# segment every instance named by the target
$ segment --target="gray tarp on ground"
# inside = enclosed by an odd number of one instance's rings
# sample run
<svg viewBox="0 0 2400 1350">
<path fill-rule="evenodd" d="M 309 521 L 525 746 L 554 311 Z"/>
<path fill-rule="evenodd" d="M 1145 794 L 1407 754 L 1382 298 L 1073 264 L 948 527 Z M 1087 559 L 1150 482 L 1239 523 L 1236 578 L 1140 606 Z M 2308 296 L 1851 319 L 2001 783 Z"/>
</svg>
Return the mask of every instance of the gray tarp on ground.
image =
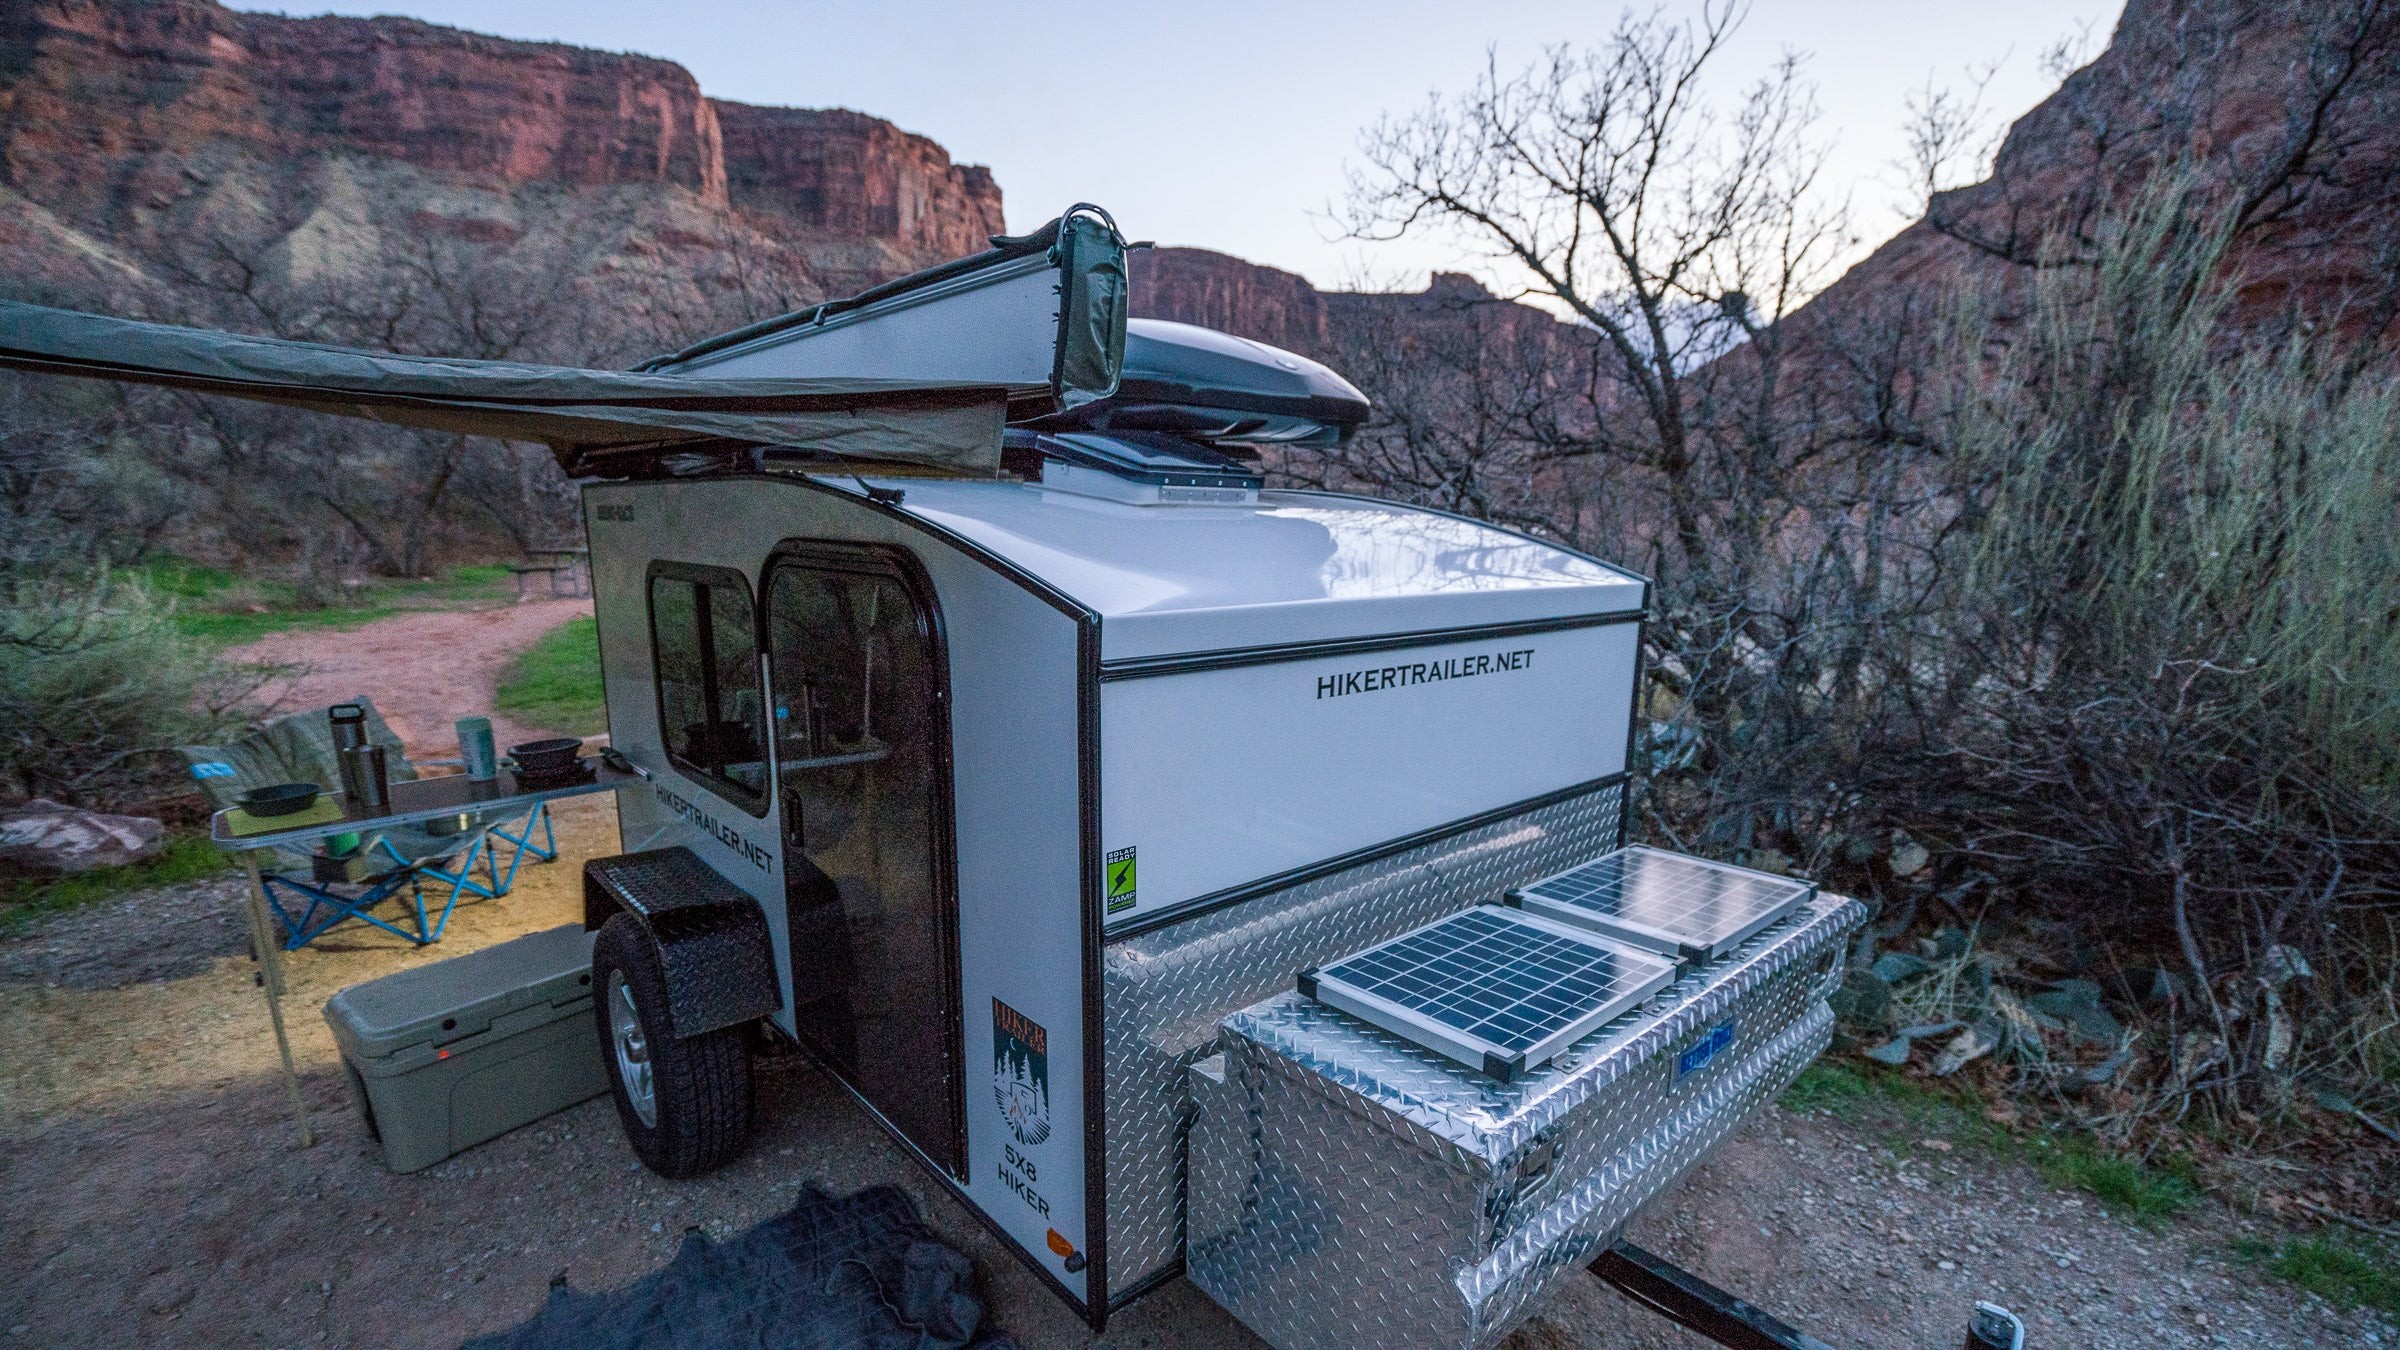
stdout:
<svg viewBox="0 0 2400 1350">
<path fill-rule="evenodd" d="M 619 1289 L 585 1294 L 555 1280 L 548 1300 L 529 1322 L 469 1341 L 465 1350 L 759 1350 L 763 1347 L 820 1350 L 1014 1350 L 1009 1337 L 986 1327 L 971 1263 L 924 1227 L 908 1197 L 892 1186 L 876 1186 L 847 1197 L 833 1197 L 810 1184 L 792 1209 L 726 1241 L 712 1241 L 697 1228 L 688 1229 L 673 1262 Z"/>
<path fill-rule="evenodd" d="M 714 441 L 806 447 L 867 461 L 899 461 L 985 473 L 997 467 L 1006 390 L 873 379 L 712 379 L 394 354 L 113 318 L 0 300 L 0 368 L 148 383 L 414 427 L 549 444 L 570 473 L 594 473 L 593 454 Z"/>
</svg>

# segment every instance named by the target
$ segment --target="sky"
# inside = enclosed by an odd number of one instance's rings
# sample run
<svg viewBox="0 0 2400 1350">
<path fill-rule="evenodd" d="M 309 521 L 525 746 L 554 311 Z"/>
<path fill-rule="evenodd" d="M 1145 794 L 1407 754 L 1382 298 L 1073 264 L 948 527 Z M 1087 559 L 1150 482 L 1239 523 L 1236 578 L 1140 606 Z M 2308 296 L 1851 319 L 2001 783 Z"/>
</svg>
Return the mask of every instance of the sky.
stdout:
<svg viewBox="0 0 2400 1350">
<path fill-rule="evenodd" d="M 750 103 L 860 109 L 937 140 L 960 162 L 990 165 L 1003 191 L 1011 231 L 1034 227 L 1079 200 L 1108 207 L 1131 239 L 1209 248 L 1302 274 L 1322 288 L 1418 289 L 1435 269 L 1498 275 L 1451 238 L 1428 235 L 1372 244 L 1342 238 L 1335 218 L 1361 131 L 1387 112 L 1407 113 L 1433 95 L 1465 91 L 1494 58 L 1505 73 L 1525 67 L 1552 44 L 1603 40 L 1622 11 L 1618 4 L 1535 0 L 1229 0 L 1092 6 L 1082 11 L 931 0 L 686 0 L 319 0 L 297 5 L 235 5 L 291 15 L 398 13 L 477 31 L 666 57 L 692 70 L 707 95 Z M 1965 90 L 1984 74 L 1981 102 L 1996 132 L 2051 92 L 2041 56 L 2063 39 L 2080 42 L 2087 58 L 2105 46 L 2123 0 L 2012 0 L 2005 4 L 1879 0 L 1758 0 L 1723 55 L 1714 88 L 1729 99 L 1789 51 L 1803 55 L 1823 113 L 1817 131 L 1832 142 L 1826 181 L 1848 194 L 1859 255 L 1907 222 L 1904 128 L 1909 96 L 1933 85 Z M 1671 18 L 1697 13 L 1698 0 L 1667 0 L 1658 7 Z"/>
</svg>

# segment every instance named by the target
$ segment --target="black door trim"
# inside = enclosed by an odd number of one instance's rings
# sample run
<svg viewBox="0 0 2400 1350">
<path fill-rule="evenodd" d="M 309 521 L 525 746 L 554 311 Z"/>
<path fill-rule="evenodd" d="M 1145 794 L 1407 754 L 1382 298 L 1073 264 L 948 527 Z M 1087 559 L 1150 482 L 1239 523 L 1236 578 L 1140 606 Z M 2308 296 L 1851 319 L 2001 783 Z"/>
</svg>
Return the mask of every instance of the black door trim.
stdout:
<svg viewBox="0 0 2400 1350">
<path fill-rule="evenodd" d="M 1100 739 L 1101 703 L 1100 619 L 1095 612 L 1079 622 L 1077 643 L 1079 818 L 1081 864 L 1084 1119 L 1086 1285 L 1089 1298 L 1086 1319 L 1096 1333 L 1104 1330 L 1109 1312 L 1106 1176 L 1105 988 L 1101 963 L 1104 941 Z"/>
<path fill-rule="evenodd" d="M 780 570 L 832 572 L 897 580 L 922 616 L 934 680 L 935 711 L 929 721 L 934 737 L 933 846 L 944 985 L 939 996 L 954 1074 L 949 1104 L 949 1151 L 954 1162 L 939 1169 L 964 1181 L 969 1158 L 965 1095 L 968 1072 L 964 1041 L 963 988 L 952 740 L 950 666 L 944 614 L 930 575 L 916 555 L 899 545 L 814 539 L 785 539 L 771 549 L 760 576 L 757 631 L 760 652 L 772 677 L 772 587 Z M 781 822 L 777 827 L 787 849 L 795 847 Z M 770 714 L 770 764 L 775 758 Z M 919 1144 L 916 1151 L 931 1159 L 932 1151 Z M 850 1085 L 863 1100 L 864 1092 Z"/>
</svg>

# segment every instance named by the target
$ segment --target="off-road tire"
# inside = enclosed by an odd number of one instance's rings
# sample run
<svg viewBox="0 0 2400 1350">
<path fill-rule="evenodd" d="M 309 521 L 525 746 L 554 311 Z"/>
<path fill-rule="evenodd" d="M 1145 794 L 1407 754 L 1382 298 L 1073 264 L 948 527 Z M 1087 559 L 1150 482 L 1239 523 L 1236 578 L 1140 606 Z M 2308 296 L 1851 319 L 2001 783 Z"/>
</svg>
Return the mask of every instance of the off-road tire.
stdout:
<svg viewBox="0 0 2400 1350">
<path fill-rule="evenodd" d="M 649 932 L 632 915 L 620 914 L 607 920 L 596 937 L 593 956 L 593 983 L 596 1032 L 620 1121 L 636 1156 L 651 1170 L 672 1180 L 703 1176 L 737 1157 L 749 1140 L 753 1100 L 745 1025 L 737 1025 L 677 1040 L 672 1034 L 664 972 Z M 610 1009 L 611 973 L 622 972 L 648 1045 L 656 1105 L 657 1125 L 645 1125 L 630 1100 L 618 1066 Z"/>
</svg>

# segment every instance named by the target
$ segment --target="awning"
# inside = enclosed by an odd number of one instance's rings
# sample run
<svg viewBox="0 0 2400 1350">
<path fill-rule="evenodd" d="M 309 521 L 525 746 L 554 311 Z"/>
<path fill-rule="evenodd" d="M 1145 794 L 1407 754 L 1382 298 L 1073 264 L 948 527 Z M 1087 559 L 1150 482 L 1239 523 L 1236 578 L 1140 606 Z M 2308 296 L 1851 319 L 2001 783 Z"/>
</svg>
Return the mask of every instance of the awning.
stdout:
<svg viewBox="0 0 2400 1350">
<path fill-rule="evenodd" d="M 865 461 L 900 461 L 982 473 L 996 469 L 1007 390 L 986 385 L 849 377 L 712 377 L 631 373 L 387 353 L 113 318 L 13 302 L 0 302 L 0 368 L 153 384 L 413 427 L 548 444 L 570 474 L 604 472 L 631 452 L 727 442 L 801 447 Z"/>
</svg>

